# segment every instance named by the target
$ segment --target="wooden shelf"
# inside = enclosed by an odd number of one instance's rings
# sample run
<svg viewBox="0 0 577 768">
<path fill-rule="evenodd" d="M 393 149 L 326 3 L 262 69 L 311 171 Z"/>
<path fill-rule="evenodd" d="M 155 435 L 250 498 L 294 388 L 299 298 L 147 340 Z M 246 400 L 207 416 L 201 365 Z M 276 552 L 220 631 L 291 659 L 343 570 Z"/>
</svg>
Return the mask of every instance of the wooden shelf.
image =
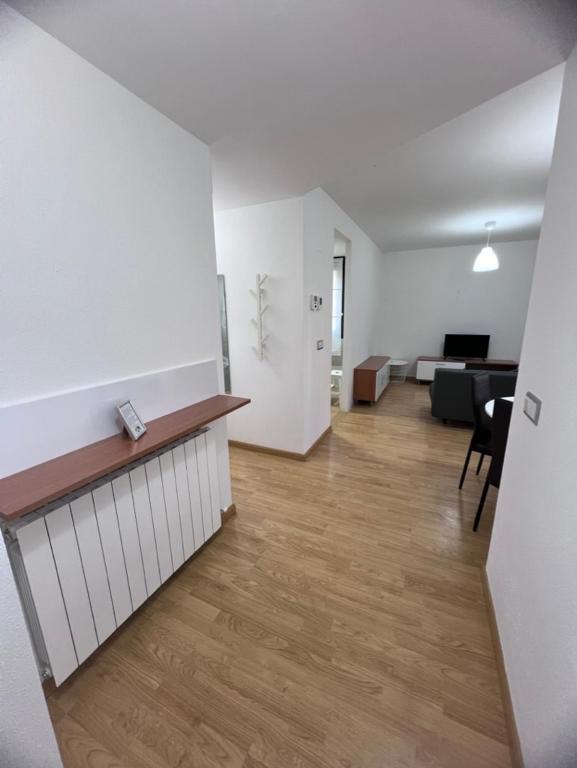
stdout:
<svg viewBox="0 0 577 768">
<path fill-rule="evenodd" d="M 417 362 L 421 361 L 432 362 L 455 362 L 464 363 L 466 369 L 493 370 L 499 370 L 506 371 L 517 370 L 518 366 L 518 362 L 513 360 L 500 359 L 463 358 L 446 357 L 434 356 L 418 356 Z"/>
<path fill-rule="evenodd" d="M 357 370 L 377 371 L 380 369 L 390 361 L 390 356 L 371 356 L 362 363 L 354 369 Z"/>
<path fill-rule="evenodd" d="M 185 408 L 171 413 L 147 423 L 147 433 L 137 441 L 133 441 L 123 432 L 17 473 L 0 480 L 0 518 L 6 521 L 12 521 L 76 490 L 179 439 L 249 403 L 249 399 L 223 395 L 217 395 Z"/>
</svg>

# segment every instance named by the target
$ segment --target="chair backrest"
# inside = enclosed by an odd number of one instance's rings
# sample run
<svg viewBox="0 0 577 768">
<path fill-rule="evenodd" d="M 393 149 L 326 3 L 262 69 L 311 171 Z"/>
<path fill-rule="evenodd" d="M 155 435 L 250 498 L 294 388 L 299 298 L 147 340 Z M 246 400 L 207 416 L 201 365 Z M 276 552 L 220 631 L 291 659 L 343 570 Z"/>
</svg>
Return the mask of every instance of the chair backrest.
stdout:
<svg viewBox="0 0 577 768">
<path fill-rule="evenodd" d="M 488 373 L 480 373 L 471 378 L 472 390 L 472 398 L 474 425 L 476 430 L 484 430 L 490 432 L 492 428 L 492 424 L 490 419 L 485 412 L 484 406 L 492 397 L 490 382 L 490 378 Z"/>
<path fill-rule="evenodd" d="M 512 411 L 513 403 L 510 401 L 502 399 L 495 399 L 493 414 L 492 443 L 492 451 L 493 455 L 489 473 L 489 480 L 492 485 L 498 488 L 500 484 L 507 442 Z"/>
<path fill-rule="evenodd" d="M 492 398 L 510 396 L 514 396 L 517 382 L 517 372 L 496 372 L 494 371 L 489 373 Z"/>
</svg>

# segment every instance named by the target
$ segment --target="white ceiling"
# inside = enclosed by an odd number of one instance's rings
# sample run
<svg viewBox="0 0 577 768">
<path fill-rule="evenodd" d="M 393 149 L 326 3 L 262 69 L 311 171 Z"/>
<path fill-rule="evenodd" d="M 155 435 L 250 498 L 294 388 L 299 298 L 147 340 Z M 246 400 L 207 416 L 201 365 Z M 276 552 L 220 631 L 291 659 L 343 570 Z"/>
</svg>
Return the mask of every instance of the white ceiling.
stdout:
<svg viewBox="0 0 577 768">
<path fill-rule="evenodd" d="M 542 218 L 547 179 L 552 155 L 564 68 L 562 64 L 426 134 L 387 153 L 369 166 L 350 173 L 325 186 L 326 190 L 372 238 L 385 252 L 481 242 L 486 238 L 484 222 L 496 219 L 497 226 L 492 239 L 502 241 L 538 238 Z"/>
<path fill-rule="evenodd" d="M 327 188 L 358 221 L 366 217 L 369 234 L 383 230 L 374 199 L 365 213 L 359 210 L 357 196 L 364 193 L 357 169 L 382 163 L 384 154 L 565 60 L 577 31 L 577 11 L 574 0 L 169 0 L 11 0 L 11 5 L 213 148 L 215 204 L 219 207 L 232 207 L 298 195 L 337 178 Z"/>
</svg>

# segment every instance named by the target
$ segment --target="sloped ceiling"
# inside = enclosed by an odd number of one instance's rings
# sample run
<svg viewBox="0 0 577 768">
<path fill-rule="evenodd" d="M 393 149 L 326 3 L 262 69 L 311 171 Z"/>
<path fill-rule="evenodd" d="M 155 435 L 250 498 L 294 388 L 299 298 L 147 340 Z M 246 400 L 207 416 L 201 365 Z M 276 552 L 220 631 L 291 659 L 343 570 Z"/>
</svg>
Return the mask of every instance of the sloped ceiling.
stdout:
<svg viewBox="0 0 577 768">
<path fill-rule="evenodd" d="M 492 219 L 498 223 L 493 238 L 502 241 L 538 238 L 542 218 L 547 179 L 552 157 L 564 65 L 555 68 L 400 147 L 389 152 L 368 166 L 352 172 L 325 186 L 326 190 L 372 238 L 385 251 L 404 250 L 483 242 L 486 236 L 483 224 Z"/>
<path fill-rule="evenodd" d="M 325 186 L 358 221 L 366 220 L 369 234 L 383 241 L 375 220 L 375 201 L 361 211 L 357 202 L 362 196 L 362 169 L 383 163 L 385 154 L 564 61 L 573 43 L 577 27 L 576 7 L 573 0 L 228 0 L 12 0 L 11 5 L 92 63 L 213 147 L 215 205 L 232 207 L 298 195 L 318 186 Z M 375 186 L 375 177 L 369 173 L 366 184 Z"/>
</svg>

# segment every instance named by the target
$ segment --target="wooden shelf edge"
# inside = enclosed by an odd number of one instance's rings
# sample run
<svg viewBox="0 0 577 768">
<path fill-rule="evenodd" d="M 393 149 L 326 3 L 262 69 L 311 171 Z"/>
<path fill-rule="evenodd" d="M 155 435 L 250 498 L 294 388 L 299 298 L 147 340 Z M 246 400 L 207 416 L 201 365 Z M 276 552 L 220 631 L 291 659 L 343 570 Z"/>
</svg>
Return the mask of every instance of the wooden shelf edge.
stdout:
<svg viewBox="0 0 577 768">
<path fill-rule="evenodd" d="M 354 371 L 362 371 L 373 372 L 377 371 L 385 365 L 391 360 L 391 357 L 386 355 L 373 355 L 366 359 L 360 364 L 354 368 Z"/>
<path fill-rule="evenodd" d="M 224 395 L 217 395 L 187 407 L 158 418 L 147 423 L 147 433 L 137 441 L 133 441 L 123 432 L 4 478 L 0 480 L 0 520 L 12 521 L 81 488 L 102 477 L 146 456 L 228 414 L 250 403 L 250 399 Z"/>
</svg>

